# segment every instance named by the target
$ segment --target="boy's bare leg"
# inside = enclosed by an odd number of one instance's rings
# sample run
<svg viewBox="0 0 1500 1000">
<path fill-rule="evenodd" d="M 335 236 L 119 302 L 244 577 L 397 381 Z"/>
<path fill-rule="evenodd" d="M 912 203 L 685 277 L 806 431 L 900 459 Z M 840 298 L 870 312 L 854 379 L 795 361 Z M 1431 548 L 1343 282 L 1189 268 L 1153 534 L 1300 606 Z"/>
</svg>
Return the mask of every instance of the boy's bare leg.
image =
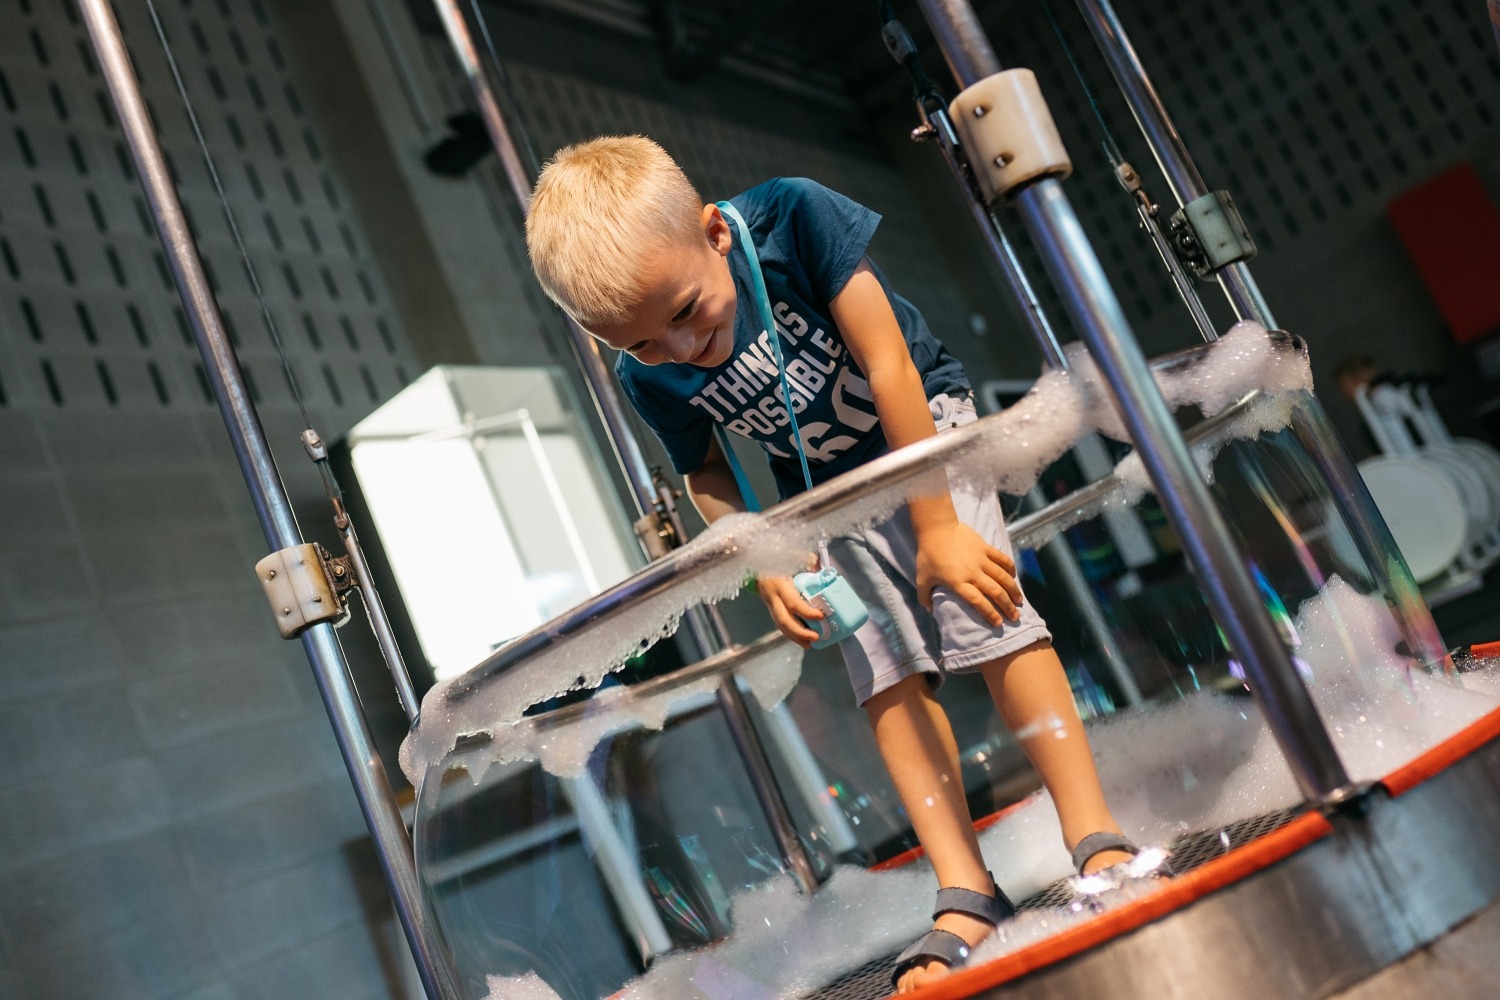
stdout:
<svg viewBox="0 0 1500 1000">
<path fill-rule="evenodd" d="M 1002 718 L 1042 778 L 1055 803 L 1066 845 L 1070 851 L 1086 835 L 1097 831 L 1121 832 L 1105 801 L 1092 755 L 1063 666 L 1049 642 L 1041 642 L 982 666 L 981 670 Z M 1088 873 L 1131 859 L 1124 851 L 1101 852 L 1087 863 Z"/>
<path fill-rule="evenodd" d="M 940 887 L 962 887 L 990 896 L 994 889 L 978 846 L 961 780 L 957 745 L 948 718 L 934 698 L 926 678 L 918 674 L 871 698 L 865 705 L 879 749 L 917 837 L 931 861 Z M 962 914 L 944 913 L 934 926 L 958 935 L 973 946 L 994 930 L 988 923 Z M 933 962 L 911 969 L 898 984 L 899 993 L 949 974 L 945 963 Z"/>
</svg>

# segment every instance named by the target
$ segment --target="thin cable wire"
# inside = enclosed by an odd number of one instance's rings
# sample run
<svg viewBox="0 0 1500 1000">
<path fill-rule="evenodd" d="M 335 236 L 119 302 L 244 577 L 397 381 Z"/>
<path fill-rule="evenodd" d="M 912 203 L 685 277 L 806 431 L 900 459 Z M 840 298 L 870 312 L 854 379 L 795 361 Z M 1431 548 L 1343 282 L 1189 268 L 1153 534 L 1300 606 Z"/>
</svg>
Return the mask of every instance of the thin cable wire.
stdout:
<svg viewBox="0 0 1500 1000">
<path fill-rule="evenodd" d="M 153 0 L 146 0 L 146 5 L 172 75 L 177 90 L 216 192 L 270 337 L 276 350 L 292 395 L 297 405 L 305 428 L 312 429 L 312 422 L 275 322 L 268 305 L 256 271 L 249 254 L 188 92 L 173 51 Z"/>
<path fill-rule="evenodd" d="M 477 0 L 469 0 L 494 73 L 512 110 L 512 134 L 519 142 L 532 181 L 540 174 L 541 163 L 531 139 L 530 132 L 525 126 L 519 111 L 521 106 L 511 87 L 509 76 L 499 56 L 484 16 Z"/>
<path fill-rule="evenodd" d="M 1101 107 L 1093 90 L 1087 80 L 1072 48 L 1068 42 L 1049 0 L 1038 0 L 1044 10 L 1055 35 L 1080 85 L 1103 134 L 1103 143 L 1106 155 L 1114 167 L 1126 162 L 1119 146 L 1103 115 Z"/>
</svg>

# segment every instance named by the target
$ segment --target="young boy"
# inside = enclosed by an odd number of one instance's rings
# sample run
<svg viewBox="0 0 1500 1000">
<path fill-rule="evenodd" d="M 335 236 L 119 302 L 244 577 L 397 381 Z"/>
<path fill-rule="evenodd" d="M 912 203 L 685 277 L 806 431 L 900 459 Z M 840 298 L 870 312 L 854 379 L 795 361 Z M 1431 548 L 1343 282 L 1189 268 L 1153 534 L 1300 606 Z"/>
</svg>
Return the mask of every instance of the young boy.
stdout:
<svg viewBox="0 0 1500 1000">
<path fill-rule="evenodd" d="M 799 460 L 769 338 L 781 335 L 793 406 L 814 480 L 820 482 L 889 451 L 974 419 L 970 387 L 961 366 L 930 333 L 919 311 L 888 288 L 865 254 L 880 217 L 808 179 L 774 180 L 730 199 L 751 229 L 779 331 L 763 331 L 740 234 L 716 205 L 706 205 L 676 163 L 653 141 L 634 136 L 601 138 L 559 151 L 542 171 L 532 200 L 526 235 L 534 268 L 547 293 L 593 336 L 620 352 L 615 370 L 628 397 L 662 441 L 705 522 L 746 507 L 713 432 L 714 424 L 757 441 L 767 451 L 783 498 L 803 489 Z M 870 609 L 870 621 L 840 646 L 884 761 L 941 886 L 934 929 L 900 957 L 894 978 L 901 993 L 944 975 L 1013 911 L 986 869 L 971 825 L 952 728 L 931 691 L 945 672 L 980 672 L 1008 729 L 1018 737 L 1056 803 L 1067 847 L 1082 873 L 1128 861 L 1136 849 L 1124 840 L 1106 805 L 1066 677 L 1041 618 L 1023 601 L 996 495 L 959 492 L 916 498 L 880 526 L 830 542 L 832 559 Z M 806 623 L 821 617 L 786 577 L 760 578 L 757 588 L 781 632 L 804 647 L 818 636 Z"/>
</svg>

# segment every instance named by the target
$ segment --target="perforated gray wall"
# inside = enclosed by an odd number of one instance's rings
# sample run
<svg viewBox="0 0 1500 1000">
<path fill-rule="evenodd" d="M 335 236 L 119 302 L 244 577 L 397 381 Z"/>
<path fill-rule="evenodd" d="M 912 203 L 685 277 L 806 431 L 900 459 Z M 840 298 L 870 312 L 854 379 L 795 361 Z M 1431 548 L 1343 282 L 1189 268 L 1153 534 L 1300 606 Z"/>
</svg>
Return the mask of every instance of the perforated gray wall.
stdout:
<svg viewBox="0 0 1500 1000">
<path fill-rule="evenodd" d="M 278 640 L 250 569 L 265 547 L 206 385 L 85 33 L 70 0 L 11 0 L 0 29 L 0 713 L 0 791 L 15 805 L 0 820 L 0 996 L 29 1000 L 88 995 L 126 1000 L 401 996 L 403 953 L 322 704 L 299 646 Z M 335 434 L 415 374 L 404 334 L 389 317 L 384 290 L 271 16 L 257 1 L 161 0 L 162 14 L 305 392 L 324 433 Z M 319 492 L 297 446 L 295 412 L 142 2 L 119 4 L 138 70 L 234 336 L 297 497 Z"/>
<path fill-rule="evenodd" d="M 874 147 L 864 155 L 786 136 L 740 123 L 729 111 L 678 106 L 671 102 L 609 88 L 583 78 L 512 60 L 507 66 L 512 91 L 522 97 L 516 112 L 542 160 L 562 146 L 601 135 L 640 132 L 658 140 L 678 161 L 706 199 L 725 198 L 776 176 L 808 176 L 882 212 L 883 219 L 871 251 L 894 284 L 922 308 L 931 325 L 964 350 L 970 312 L 956 284 L 944 269 L 933 229 L 922 219 L 900 172 Z M 507 241 L 504 259 L 495 264 L 518 269 L 526 278 L 524 297 L 540 328 L 555 320 L 530 275 L 518 215 L 507 212 L 501 229 Z M 451 107 L 469 107 L 473 102 L 442 39 L 425 40 L 422 63 L 435 78 L 445 81 Z M 835 135 L 847 123 L 838 111 L 829 111 L 828 130 Z"/>
<path fill-rule="evenodd" d="M 1303 2 L 1254 0 L 1238 4 L 1158 4 L 1143 0 L 1116 0 L 1115 8 L 1210 187 L 1231 190 L 1262 250 L 1251 266 L 1280 324 L 1309 340 L 1316 377 L 1330 414 L 1357 456 L 1372 448 L 1353 407 L 1332 393 L 1331 369 L 1344 357 L 1364 351 L 1392 369 L 1443 371 L 1455 376 L 1438 397 L 1449 421 L 1468 433 L 1481 433 L 1474 411 L 1484 397 L 1471 360 L 1449 340 L 1441 319 L 1384 216 L 1384 205 L 1394 196 L 1458 161 L 1471 161 L 1500 197 L 1500 139 L 1495 98 L 1500 62 L 1483 5 L 1456 0 Z M 1181 348 L 1199 340 L 1100 149 L 1102 134 L 1041 4 L 1018 4 L 991 32 L 1003 63 L 1035 68 L 1076 166 L 1067 189 L 1138 334 L 1150 355 Z M 1050 2 L 1115 137 L 1157 201 L 1172 208 L 1169 190 L 1072 1 Z M 1003 315 L 1007 307 L 970 275 L 964 289 L 970 298 Z M 1230 312 L 1216 286 L 1197 285 L 1220 326 L 1230 322 Z M 1036 258 L 1020 239 L 1023 259 L 1040 275 Z M 1043 295 L 1058 316 L 1056 299 Z"/>
<path fill-rule="evenodd" d="M 1470 157 L 1491 182 L 1500 182 L 1500 166 L 1493 159 L 1497 129 L 1495 98 L 1500 59 L 1483 4 L 1454 0 L 1425 0 L 1399 4 L 1373 0 L 1336 0 L 1330 3 L 1259 0 L 1238 4 L 1158 4 L 1121 0 L 1115 7 L 1209 184 L 1232 191 L 1263 251 L 1259 266 L 1276 282 L 1284 266 L 1369 229 L 1391 198 L 1456 161 Z M 1137 317 L 1149 321 L 1175 307 L 1175 297 L 1137 231 L 1134 213 L 1102 161 L 1101 133 L 1047 18 L 1036 10 L 999 36 L 1003 58 L 1038 70 L 1080 171 L 1069 189 Z M 1138 169 L 1156 177 L 1151 189 L 1159 202 L 1170 203 L 1170 191 L 1158 176 L 1139 132 L 1072 3 L 1053 2 L 1059 22 L 1101 105 L 1109 126 Z"/>
<path fill-rule="evenodd" d="M 7 405 L 41 402 L 63 408 L 193 408 L 211 403 L 177 298 L 94 60 L 70 2 L 19 2 L 20 18 L 0 36 L 0 106 L 10 149 L 0 163 L 0 323 L 8 351 L 0 373 Z M 262 5 L 165 1 L 160 9 L 205 133 L 306 398 L 333 419 L 332 434 L 398 389 L 412 375 L 410 353 L 387 313 L 382 285 L 349 210 Z M 121 7 L 122 23 L 212 283 L 259 402 L 274 409 L 290 399 L 258 308 L 144 4 Z"/>
</svg>

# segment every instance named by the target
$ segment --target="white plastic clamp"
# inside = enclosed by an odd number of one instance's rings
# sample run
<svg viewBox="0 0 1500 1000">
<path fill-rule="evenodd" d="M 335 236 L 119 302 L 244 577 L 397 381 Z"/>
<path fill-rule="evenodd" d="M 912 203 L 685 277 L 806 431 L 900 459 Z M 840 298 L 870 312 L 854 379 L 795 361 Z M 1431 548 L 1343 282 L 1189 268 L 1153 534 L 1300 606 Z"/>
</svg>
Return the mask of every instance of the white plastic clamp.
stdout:
<svg viewBox="0 0 1500 1000">
<path fill-rule="evenodd" d="M 317 543 L 308 543 L 271 553 L 256 564 L 256 572 L 272 609 L 279 632 L 283 638 L 293 638 L 313 625 L 325 622 L 342 623 L 348 616 L 347 606 L 332 575 L 332 560 Z"/>
<path fill-rule="evenodd" d="M 1210 278 L 1227 265 L 1251 259 L 1257 252 L 1256 245 L 1228 191 L 1214 191 L 1203 195 L 1179 209 L 1170 219 L 1169 226 L 1179 253 L 1199 277 Z"/>
<path fill-rule="evenodd" d="M 987 202 L 992 204 L 1023 184 L 1044 177 L 1065 177 L 1072 172 L 1072 165 L 1032 70 L 1010 69 L 978 81 L 958 94 L 950 104 L 950 115 L 964 142 L 970 163 Z"/>
</svg>

